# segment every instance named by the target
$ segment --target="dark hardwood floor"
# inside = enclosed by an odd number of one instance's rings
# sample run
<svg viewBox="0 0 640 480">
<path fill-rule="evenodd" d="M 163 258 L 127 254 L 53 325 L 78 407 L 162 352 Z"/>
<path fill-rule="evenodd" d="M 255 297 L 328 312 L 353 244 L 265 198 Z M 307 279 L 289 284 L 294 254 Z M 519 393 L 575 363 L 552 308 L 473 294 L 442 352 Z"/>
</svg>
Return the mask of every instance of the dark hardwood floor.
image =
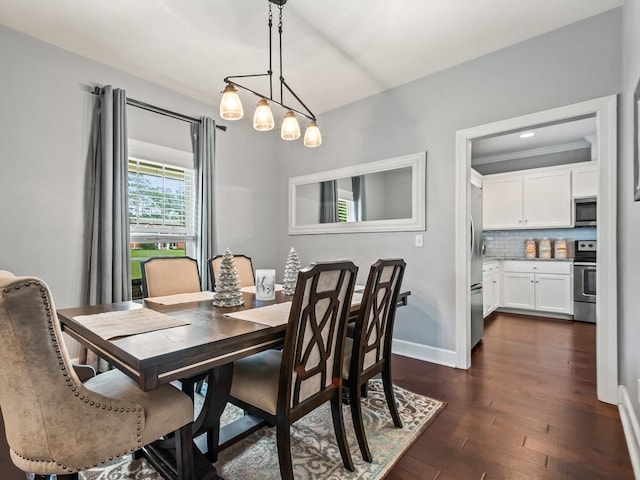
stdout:
<svg viewBox="0 0 640 480">
<path fill-rule="evenodd" d="M 473 352 L 471 368 L 467 372 L 394 355 L 393 375 L 394 383 L 415 392 L 447 402 L 447 407 L 391 471 L 385 480 L 514 479 L 582 479 L 634 479 L 617 407 L 597 401 L 595 373 L 595 324 L 496 313 L 486 320 L 484 339 Z"/>
</svg>

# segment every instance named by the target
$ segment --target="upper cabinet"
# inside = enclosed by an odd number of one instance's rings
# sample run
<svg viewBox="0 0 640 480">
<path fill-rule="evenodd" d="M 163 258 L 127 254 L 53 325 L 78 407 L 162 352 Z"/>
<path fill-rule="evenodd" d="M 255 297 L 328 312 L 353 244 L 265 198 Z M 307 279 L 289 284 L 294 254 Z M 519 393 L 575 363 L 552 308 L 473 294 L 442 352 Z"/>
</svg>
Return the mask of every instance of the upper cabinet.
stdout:
<svg viewBox="0 0 640 480">
<path fill-rule="evenodd" d="M 598 183 L 597 164 L 591 162 L 587 165 L 579 166 L 571 168 L 572 176 L 572 192 L 573 198 L 595 197 L 598 193 Z"/>
<path fill-rule="evenodd" d="M 570 170 L 544 169 L 539 169 L 530 171 L 486 176 L 483 179 L 483 229 L 490 230 L 536 228 L 556 228 L 572 226 L 572 207 L 571 174 Z"/>
</svg>

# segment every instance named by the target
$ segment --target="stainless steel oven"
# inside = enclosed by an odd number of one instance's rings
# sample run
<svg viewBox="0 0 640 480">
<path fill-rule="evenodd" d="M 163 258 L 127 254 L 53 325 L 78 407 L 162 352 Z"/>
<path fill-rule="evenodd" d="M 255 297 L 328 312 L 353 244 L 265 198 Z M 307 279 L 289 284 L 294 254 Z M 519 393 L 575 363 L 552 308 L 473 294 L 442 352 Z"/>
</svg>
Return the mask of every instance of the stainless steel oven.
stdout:
<svg viewBox="0 0 640 480">
<path fill-rule="evenodd" d="M 575 242 L 574 275 L 574 320 L 596 323 L 596 300 L 597 296 L 596 285 L 597 270 L 596 255 L 597 245 L 595 240 L 581 240 Z"/>
</svg>

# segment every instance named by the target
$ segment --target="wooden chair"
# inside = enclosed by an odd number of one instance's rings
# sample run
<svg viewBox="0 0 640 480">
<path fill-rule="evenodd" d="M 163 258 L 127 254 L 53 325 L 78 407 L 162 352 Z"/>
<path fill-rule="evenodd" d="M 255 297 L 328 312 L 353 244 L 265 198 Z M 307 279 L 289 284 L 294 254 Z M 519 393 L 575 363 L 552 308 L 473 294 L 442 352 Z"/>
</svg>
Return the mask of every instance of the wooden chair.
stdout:
<svg viewBox="0 0 640 480">
<path fill-rule="evenodd" d="M 152 257 L 140 263 L 142 278 L 142 287 L 143 297 L 154 297 L 184 293 L 201 292 L 201 285 L 199 271 L 197 261 L 192 258 L 184 256 L 185 257 Z"/>
<path fill-rule="evenodd" d="M 240 254 L 234 255 L 234 262 L 238 275 L 240 287 L 255 286 L 255 276 L 251 259 L 250 257 Z M 209 260 L 209 270 L 211 281 L 211 283 L 215 288 L 216 280 L 223 255 L 217 255 Z"/>
<path fill-rule="evenodd" d="M 398 413 L 394 396 L 391 375 L 391 349 L 393 328 L 397 303 L 406 264 L 401 258 L 391 260 L 379 260 L 371 266 L 355 326 L 353 338 L 347 338 L 345 344 L 343 370 L 343 377 L 349 392 L 349 401 L 356 435 L 363 458 L 368 462 L 373 462 L 366 438 L 361 409 L 361 397 L 366 388 L 368 380 L 381 373 L 386 400 L 394 425 L 402 429 L 402 423 Z"/>
<path fill-rule="evenodd" d="M 354 467 L 347 444 L 342 415 L 341 387 L 342 358 L 347 319 L 357 272 L 357 267 L 351 262 L 313 264 L 300 271 L 288 321 L 283 350 L 269 350 L 235 362 L 230 401 L 252 415 L 257 416 L 276 426 L 277 447 L 282 480 L 293 480 L 291 451 L 290 424 L 330 400 L 334 428 L 343 463 L 348 470 L 353 471 Z"/>
<path fill-rule="evenodd" d="M 32 472 L 39 476 L 56 474 L 59 479 L 77 480 L 79 472 L 111 461 L 120 456 L 139 451 L 142 447 L 175 431 L 178 479 L 193 480 L 192 424 L 194 408 L 189 397 L 170 385 L 164 385 L 152 391 L 143 392 L 133 380 L 117 370 L 112 370 L 81 383 L 71 365 L 49 289 L 43 281 L 32 277 L 0 277 L 0 401 L 12 462 L 24 472 Z"/>
</svg>

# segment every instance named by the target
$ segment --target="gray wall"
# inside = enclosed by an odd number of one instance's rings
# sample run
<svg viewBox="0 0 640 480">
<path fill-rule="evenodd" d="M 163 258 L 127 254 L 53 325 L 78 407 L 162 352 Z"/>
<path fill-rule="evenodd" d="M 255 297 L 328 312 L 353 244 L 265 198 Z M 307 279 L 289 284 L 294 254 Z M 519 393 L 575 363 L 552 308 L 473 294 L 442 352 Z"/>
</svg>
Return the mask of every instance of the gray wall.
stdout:
<svg viewBox="0 0 640 480">
<path fill-rule="evenodd" d="M 278 253 L 279 261 L 283 264 L 289 247 L 294 245 L 304 263 L 319 259 L 350 258 L 360 266 L 360 282 L 364 280 L 370 264 L 378 258 L 400 256 L 405 258 L 408 264 L 404 287 L 412 291 L 408 307 L 398 310 L 395 338 L 451 351 L 455 349 L 455 299 L 454 216 L 455 131 L 461 129 L 616 93 L 621 90 L 621 9 L 616 9 L 380 94 L 320 116 L 319 123 L 325 141 L 319 149 L 306 149 L 296 144 L 280 142 L 279 195 L 280 204 Z M 414 247 L 414 233 L 385 233 L 288 236 L 286 225 L 286 191 L 287 177 L 413 153 L 427 150 L 427 226 L 423 248 Z"/>
<path fill-rule="evenodd" d="M 87 92 L 94 84 L 110 84 L 125 89 L 130 97 L 195 117 L 207 115 L 217 118 L 217 98 L 211 98 L 211 105 L 199 102 L 109 67 L 57 48 L 6 28 L 0 28 L 0 175 L 0 269 L 8 269 L 18 274 L 39 276 L 51 286 L 58 308 L 79 305 L 81 301 L 83 258 L 84 180 L 93 96 Z M 229 124 L 227 133 L 217 132 L 218 236 L 220 248 L 230 247 L 235 252 L 252 254 L 255 267 L 272 266 L 276 255 L 277 227 L 272 220 L 276 207 L 276 135 L 260 135 L 251 130 L 250 120 Z M 187 124 L 177 125 L 175 121 L 138 113 L 131 124 L 136 137 L 175 148 L 190 149 Z"/>
<path fill-rule="evenodd" d="M 619 183 L 618 209 L 618 233 L 619 245 L 618 254 L 619 290 L 619 333 L 620 383 L 626 386 L 636 413 L 636 417 L 640 419 L 640 408 L 638 404 L 638 380 L 640 376 L 640 350 L 638 343 L 640 336 L 640 307 L 638 301 L 638 293 L 640 289 L 640 252 L 638 246 L 640 235 L 640 202 L 633 202 L 633 94 L 640 76 L 640 0 L 625 0 L 623 11 L 623 93 L 620 106 L 621 118 L 620 130 L 621 136 L 619 170 L 618 179 Z"/>
</svg>

